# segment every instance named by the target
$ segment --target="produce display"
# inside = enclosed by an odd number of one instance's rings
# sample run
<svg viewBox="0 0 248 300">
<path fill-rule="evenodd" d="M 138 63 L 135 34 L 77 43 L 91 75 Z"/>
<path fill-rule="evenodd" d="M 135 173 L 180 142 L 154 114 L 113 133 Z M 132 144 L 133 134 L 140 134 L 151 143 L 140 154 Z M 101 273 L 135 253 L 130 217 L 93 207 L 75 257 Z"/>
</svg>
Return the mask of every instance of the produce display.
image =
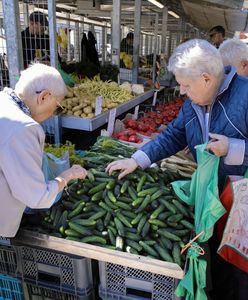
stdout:
<svg viewBox="0 0 248 300">
<path fill-rule="evenodd" d="M 146 112 L 143 116 L 136 120 L 128 119 L 124 121 L 124 122 L 126 129 L 132 130 L 136 133 L 138 133 L 145 136 L 150 136 L 155 133 L 159 133 L 159 127 L 162 125 L 166 125 L 174 119 L 176 118 L 183 103 L 182 99 L 179 98 L 169 103 L 163 104 L 161 104 L 155 107 L 155 111 Z"/>
<path fill-rule="evenodd" d="M 64 193 L 62 200 L 57 203 L 49 210 L 42 213 L 41 230 L 47 234 L 70 240 L 88 243 L 121 251 L 148 256 L 170 262 L 174 262 L 182 267 L 185 257 L 180 254 L 181 247 L 189 241 L 191 231 L 194 229 L 193 222 L 194 215 L 191 209 L 177 198 L 169 182 L 179 179 L 178 174 L 168 171 L 163 171 L 158 167 L 149 168 L 143 171 L 138 170 L 118 181 L 118 172 L 114 172 L 111 177 L 104 171 L 107 164 L 112 160 L 123 157 L 129 157 L 136 149 L 107 137 L 100 137 L 83 158 L 85 167 L 89 170 L 85 181 L 77 180 L 71 183 L 68 190 L 68 194 Z"/>
<path fill-rule="evenodd" d="M 44 152 L 50 153 L 59 158 L 63 156 L 64 153 L 68 151 L 69 155 L 70 163 L 70 165 L 77 164 L 83 165 L 84 163 L 83 159 L 79 156 L 76 153 L 75 149 L 75 145 L 70 142 L 71 141 L 66 141 L 66 143 L 58 146 L 59 145 L 57 145 L 46 143 L 44 148 Z"/>
<path fill-rule="evenodd" d="M 100 76 L 95 76 L 93 80 L 87 79 L 87 78 L 80 84 L 72 88 L 68 88 L 68 93 L 66 98 L 62 101 L 62 105 L 64 109 L 62 113 L 68 115 L 72 115 L 85 118 L 93 118 L 95 115 L 95 110 L 96 96 L 102 96 L 103 100 L 102 105 L 102 110 L 103 112 L 115 107 L 125 102 L 130 101 L 133 97 L 131 92 L 125 88 L 123 88 L 115 82 L 109 82 L 100 80 Z"/>
<path fill-rule="evenodd" d="M 193 161 L 182 151 L 174 155 L 162 160 L 160 164 L 161 169 L 165 171 L 167 170 L 176 172 L 180 175 L 186 178 L 191 178 L 192 175 L 195 171 L 197 167 L 197 164 Z"/>
<path fill-rule="evenodd" d="M 130 142 L 139 144 L 142 143 L 142 139 L 138 136 L 134 130 L 124 130 L 126 131 L 117 132 L 113 133 L 112 137 L 122 141 Z"/>
<path fill-rule="evenodd" d="M 175 179 L 170 172 L 163 172 L 156 168 L 151 168 L 144 171 L 139 170 L 127 176 L 122 181 L 117 180 L 117 174 L 109 176 L 101 169 L 89 169 L 87 179 L 73 183 L 69 189 L 69 196 L 65 195 L 61 201 L 45 214 L 43 224 L 45 228 L 49 229 L 52 235 L 70 240 L 88 243 L 137 254 L 145 255 L 182 265 L 180 250 L 184 243 L 188 242 L 193 225 L 193 215 L 190 209 L 180 202 L 175 196 L 169 183 Z"/>
</svg>

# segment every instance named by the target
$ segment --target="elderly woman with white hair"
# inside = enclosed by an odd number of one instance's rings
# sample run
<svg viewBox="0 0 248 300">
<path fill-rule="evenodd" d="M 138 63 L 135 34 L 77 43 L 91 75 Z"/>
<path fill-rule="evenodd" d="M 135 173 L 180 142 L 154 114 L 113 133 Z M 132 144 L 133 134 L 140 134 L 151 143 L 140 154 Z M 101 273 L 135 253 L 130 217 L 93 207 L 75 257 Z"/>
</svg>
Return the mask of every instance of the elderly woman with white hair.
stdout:
<svg viewBox="0 0 248 300">
<path fill-rule="evenodd" d="M 168 67 L 175 75 L 176 79 L 180 86 L 180 93 L 188 95 L 178 115 L 156 139 L 148 143 L 133 154 L 131 158 L 116 161 L 109 164 L 106 170 L 111 174 L 114 170 L 121 170 L 119 179 L 134 171 L 137 167 L 144 168 L 148 167 L 153 163 L 174 154 L 188 146 L 196 161 L 196 145 L 208 142 L 207 148 L 220 157 L 219 170 L 219 187 L 221 192 L 226 175 L 243 175 L 248 165 L 248 79 L 237 75 L 235 68 L 229 66 L 225 68 L 218 50 L 206 40 L 193 39 L 179 45 L 170 58 Z M 248 291 L 248 275 L 242 271 L 227 263 L 216 255 L 218 241 L 213 240 L 212 274 L 213 278 L 213 299 L 247 299 Z"/>
<path fill-rule="evenodd" d="M 15 87 L 15 90 L 6 87 L 0 94 L 0 196 L 0 236 L 9 237 L 14 237 L 19 227 L 22 216 L 26 207 L 35 208 L 49 208 L 53 203 L 58 193 L 63 190 L 70 180 L 79 178 L 84 179 L 87 173 L 85 169 L 78 165 L 75 165 L 62 173 L 52 181 L 46 183 L 42 170 L 42 161 L 45 136 L 40 123 L 51 117 L 63 99 L 67 92 L 66 87 L 61 76 L 55 68 L 41 64 L 35 64 L 22 72 L 20 78 Z"/>
<path fill-rule="evenodd" d="M 232 39 L 228 39 L 223 42 L 220 46 L 219 49 L 223 62 L 224 65 L 231 65 L 235 67 L 239 75 L 242 76 L 248 77 L 248 48 L 246 44 L 240 40 L 236 39 L 238 38 L 234 38 Z"/>
</svg>

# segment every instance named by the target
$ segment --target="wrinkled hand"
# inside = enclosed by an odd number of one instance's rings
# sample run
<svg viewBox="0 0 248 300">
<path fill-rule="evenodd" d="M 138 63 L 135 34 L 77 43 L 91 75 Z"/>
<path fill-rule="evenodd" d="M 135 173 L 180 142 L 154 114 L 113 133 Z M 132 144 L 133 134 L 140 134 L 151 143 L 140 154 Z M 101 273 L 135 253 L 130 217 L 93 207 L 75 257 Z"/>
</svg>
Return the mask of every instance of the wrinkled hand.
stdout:
<svg viewBox="0 0 248 300">
<path fill-rule="evenodd" d="M 70 180 L 77 179 L 85 179 L 87 172 L 84 168 L 79 165 L 73 165 L 72 167 L 62 173 L 61 174 L 60 176 L 64 178 L 68 183 Z"/>
<path fill-rule="evenodd" d="M 125 176 L 133 172 L 138 166 L 137 162 L 132 158 L 129 159 L 124 159 L 115 161 L 111 163 L 107 166 L 106 171 L 107 172 L 108 172 L 110 176 L 114 171 L 119 170 L 121 170 L 121 172 L 118 177 L 119 180 Z"/>
<path fill-rule="evenodd" d="M 229 140 L 227 136 L 217 134 L 209 133 L 209 135 L 212 140 L 207 144 L 206 149 L 210 150 L 217 156 L 222 157 L 220 156 L 225 156 L 228 152 L 229 144 Z"/>
</svg>

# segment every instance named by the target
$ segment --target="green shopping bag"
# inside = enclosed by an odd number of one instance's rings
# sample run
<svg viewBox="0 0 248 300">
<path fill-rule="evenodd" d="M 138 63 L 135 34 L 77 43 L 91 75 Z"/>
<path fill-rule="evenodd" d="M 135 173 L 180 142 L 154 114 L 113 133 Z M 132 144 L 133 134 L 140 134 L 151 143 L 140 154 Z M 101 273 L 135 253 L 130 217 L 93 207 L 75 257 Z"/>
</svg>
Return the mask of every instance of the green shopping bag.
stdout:
<svg viewBox="0 0 248 300">
<path fill-rule="evenodd" d="M 177 287 L 175 293 L 179 297 L 185 297 L 184 300 L 208 300 L 204 290 L 206 286 L 206 273 L 207 261 L 198 258 L 201 253 L 198 249 L 202 249 L 196 244 L 198 243 L 193 242 L 188 250 L 187 256 L 189 263 L 188 271 L 184 277 L 180 282 Z"/>
<path fill-rule="evenodd" d="M 198 166 L 192 177 L 191 181 L 177 181 L 172 183 L 173 189 L 179 198 L 186 203 L 195 207 L 195 230 L 196 234 L 203 233 L 199 238 L 199 242 L 205 242 L 212 236 L 215 223 L 218 221 L 225 212 L 225 209 L 221 203 L 219 198 L 218 185 L 218 175 L 219 157 L 216 156 L 205 150 L 206 144 L 196 146 L 197 160 Z"/>
</svg>

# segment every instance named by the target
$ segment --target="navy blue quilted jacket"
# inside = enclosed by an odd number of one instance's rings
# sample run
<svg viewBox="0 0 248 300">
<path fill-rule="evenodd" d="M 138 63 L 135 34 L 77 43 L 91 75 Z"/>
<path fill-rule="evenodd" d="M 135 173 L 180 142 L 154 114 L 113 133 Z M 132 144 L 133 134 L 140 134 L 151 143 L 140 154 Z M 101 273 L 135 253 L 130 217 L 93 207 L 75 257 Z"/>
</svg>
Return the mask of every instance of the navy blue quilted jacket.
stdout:
<svg viewBox="0 0 248 300">
<path fill-rule="evenodd" d="M 238 76 L 234 68 L 229 65 L 226 69 L 226 77 L 212 106 L 209 116 L 209 132 L 224 135 L 230 138 L 238 139 L 243 145 L 243 151 L 239 151 L 238 146 L 235 155 L 242 155 L 243 159 L 240 165 L 228 165 L 224 163 L 224 156 L 220 159 L 219 172 L 220 186 L 224 181 L 226 175 L 243 175 L 248 165 L 248 78 Z M 196 161 L 196 151 L 194 146 L 208 142 L 208 137 L 205 133 L 205 125 L 204 121 L 205 113 L 205 108 L 197 105 L 188 99 L 183 105 L 177 118 L 169 124 L 166 130 L 159 135 L 157 139 L 145 145 L 138 151 L 133 156 L 137 161 L 140 166 L 145 167 L 148 165 L 148 160 L 152 163 L 172 155 L 183 149 L 188 145 Z M 142 150 L 143 153 L 143 160 L 140 156 Z M 147 157 L 146 162 L 144 162 L 144 156 Z"/>
</svg>

